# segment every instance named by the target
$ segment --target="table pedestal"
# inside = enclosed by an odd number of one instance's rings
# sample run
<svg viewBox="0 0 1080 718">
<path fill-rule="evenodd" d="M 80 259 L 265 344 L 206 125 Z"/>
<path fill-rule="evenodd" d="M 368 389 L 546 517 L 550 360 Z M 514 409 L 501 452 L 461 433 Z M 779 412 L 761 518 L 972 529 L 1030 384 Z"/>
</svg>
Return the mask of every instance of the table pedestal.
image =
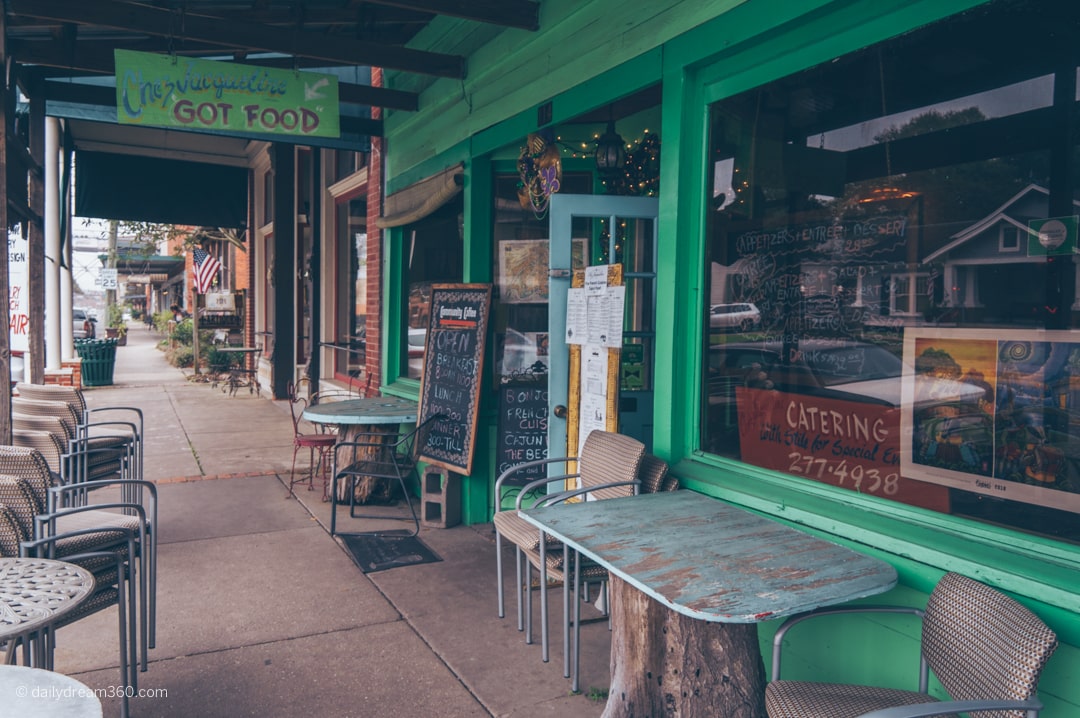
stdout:
<svg viewBox="0 0 1080 718">
<path fill-rule="evenodd" d="M 384 446 L 393 444 L 399 435 L 399 424 L 374 424 L 372 425 L 342 425 L 339 430 L 340 442 L 360 441 L 366 443 L 381 442 Z M 354 496 L 356 504 L 387 504 L 392 502 L 395 486 L 389 480 L 370 476 L 361 476 L 356 481 Z M 349 463 L 376 458 L 378 453 L 390 449 L 375 449 L 371 447 L 362 447 L 340 452 L 338 460 Z M 337 502 L 348 504 L 348 481 L 339 482 Z"/>
<path fill-rule="evenodd" d="M 609 581 L 612 615 L 611 660 L 611 686 L 603 718 L 639 718 L 648 716 L 765 718 L 764 700 L 765 672 L 759 647 L 756 624 L 706 622 L 677 613 L 613 574 Z"/>
</svg>

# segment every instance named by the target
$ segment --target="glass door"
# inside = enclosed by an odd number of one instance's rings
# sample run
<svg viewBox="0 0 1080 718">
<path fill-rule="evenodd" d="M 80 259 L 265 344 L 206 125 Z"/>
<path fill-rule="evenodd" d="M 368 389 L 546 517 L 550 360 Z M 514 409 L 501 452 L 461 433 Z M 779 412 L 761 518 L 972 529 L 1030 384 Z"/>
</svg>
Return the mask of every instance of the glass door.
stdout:
<svg viewBox="0 0 1080 718">
<path fill-rule="evenodd" d="M 576 454 L 576 447 L 567 450 L 567 414 L 569 378 L 569 348 L 565 341 L 567 298 L 574 267 L 622 263 L 626 294 L 623 327 L 623 343 L 619 371 L 618 423 L 620 432 L 638 438 L 651 451 L 653 422 L 653 375 L 656 322 L 656 239 L 658 208 L 658 198 L 591 195 L 552 194 L 550 207 L 549 296 L 549 400 L 548 439 L 549 455 Z"/>
</svg>

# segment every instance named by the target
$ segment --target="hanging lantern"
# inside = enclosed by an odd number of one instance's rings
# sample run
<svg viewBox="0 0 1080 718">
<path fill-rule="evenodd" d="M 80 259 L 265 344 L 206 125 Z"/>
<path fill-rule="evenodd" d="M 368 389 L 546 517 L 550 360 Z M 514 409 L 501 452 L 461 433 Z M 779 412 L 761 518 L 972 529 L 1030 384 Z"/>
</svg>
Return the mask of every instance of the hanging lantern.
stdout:
<svg viewBox="0 0 1080 718">
<path fill-rule="evenodd" d="M 616 131 L 613 120 L 609 120 L 605 133 L 598 139 L 595 153 L 596 169 L 603 174 L 613 174 L 621 171 L 625 163 L 625 149 L 623 140 Z"/>
</svg>

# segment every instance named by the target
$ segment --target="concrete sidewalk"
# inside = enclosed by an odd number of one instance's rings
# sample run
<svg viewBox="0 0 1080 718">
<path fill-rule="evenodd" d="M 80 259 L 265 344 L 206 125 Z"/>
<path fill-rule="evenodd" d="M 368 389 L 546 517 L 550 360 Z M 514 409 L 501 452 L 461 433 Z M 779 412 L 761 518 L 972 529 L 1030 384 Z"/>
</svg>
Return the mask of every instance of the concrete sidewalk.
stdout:
<svg viewBox="0 0 1080 718">
<path fill-rule="evenodd" d="M 496 617 L 494 540 L 490 525 L 422 530 L 421 538 L 443 561 L 363 575 L 337 540 L 328 535 L 329 509 L 318 491 L 297 490 L 297 499 L 288 498 L 286 487 L 292 455 L 292 426 L 287 402 L 276 402 L 241 391 L 233 397 L 170 366 L 155 346 L 161 337 L 139 325 L 129 329 L 127 347 L 118 347 L 114 386 L 86 389 L 91 406 L 136 405 L 146 413 L 146 476 L 158 483 L 161 509 L 158 639 L 147 672 L 138 676 L 142 696 L 132 699 L 132 716 L 436 716 L 599 717 L 608 683 L 608 632 L 604 621 L 583 625 L 582 695 L 570 695 L 570 682 L 562 676 L 561 601 L 552 593 L 552 661 L 541 663 L 539 644 L 526 645 L 516 627 L 512 597 L 506 620 Z M 56 669 L 107 693 L 119 680 L 115 609 L 59 630 Z M 340 531 L 360 530 L 360 520 L 348 519 L 348 508 L 338 514 Z M 105 698 L 105 715 L 119 715 L 119 701 Z"/>
</svg>

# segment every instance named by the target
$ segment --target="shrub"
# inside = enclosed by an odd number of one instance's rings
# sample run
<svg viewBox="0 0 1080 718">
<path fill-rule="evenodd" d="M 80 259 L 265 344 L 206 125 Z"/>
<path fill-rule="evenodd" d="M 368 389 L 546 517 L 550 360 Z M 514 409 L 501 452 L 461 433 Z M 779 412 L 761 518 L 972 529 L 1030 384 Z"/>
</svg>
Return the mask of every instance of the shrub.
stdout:
<svg viewBox="0 0 1080 718">
<path fill-rule="evenodd" d="M 171 364 L 179 368 L 189 368 L 193 366 L 194 362 L 193 349 L 189 346 L 178 346 L 168 352 L 167 356 Z"/>
</svg>

